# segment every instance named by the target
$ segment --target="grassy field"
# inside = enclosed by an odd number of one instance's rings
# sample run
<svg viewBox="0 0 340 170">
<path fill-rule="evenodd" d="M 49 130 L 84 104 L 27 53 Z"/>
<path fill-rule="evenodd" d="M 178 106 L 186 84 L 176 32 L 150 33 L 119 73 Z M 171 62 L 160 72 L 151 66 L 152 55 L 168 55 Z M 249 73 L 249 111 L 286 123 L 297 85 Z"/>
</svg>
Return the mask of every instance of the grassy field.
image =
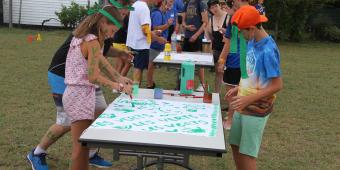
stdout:
<svg viewBox="0 0 340 170">
<path fill-rule="evenodd" d="M 282 73 L 284 81 L 284 89 L 279 93 L 274 112 L 271 116 L 267 125 L 258 162 L 259 169 L 332 169 L 340 169 L 340 60 L 340 44 L 312 42 L 312 43 L 280 43 Z M 47 69 L 54 53 L 64 40 L 69 32 L 65 31 L 52 31 L 40 32 L 43 41 L 30 44 L 25 40 L 28 35 L 39 33 L 34 30 L 28 30 L 0 28 L 0 76 L 1 84 L 0 92 L 1 96 L 0 101 L 1 105 L 0 118 L 0 169 L 31 169 L 24 156 L 37 145 L 40 139 L 50 125 L 55 122 L 55 108 L 47 82 Z M 49 149 L 49 156 L 48 163 L 51 169 L 68 169 L 69 163 L 71 143 L 70 134 L 67 134 Z M 208 170 L 235 169 L 230 151 L 221 158 L 199 157 L 192 157 L 190 161 L 193 168 Z M 175 73 L 163 68 L 156 72 L 155 78 L 158 85 L 167 89 L 172 89 L 175 84 Z M 114 163 L 113 169 L 126 169 L 135 164 L 135 159 L 124 157 L 119 161 Z M 101 151 L 105 158 L 111 159 L 112 150 L 102 149 Z M 114 98 L 106 88 L 105 93 L 107 101 L 111 102 Z M 213 81 L 213 74 L 207 71 L 208 80 Z M 177 169 L 173 166 L 168 166 L 167 169 Z"/>
</svg>

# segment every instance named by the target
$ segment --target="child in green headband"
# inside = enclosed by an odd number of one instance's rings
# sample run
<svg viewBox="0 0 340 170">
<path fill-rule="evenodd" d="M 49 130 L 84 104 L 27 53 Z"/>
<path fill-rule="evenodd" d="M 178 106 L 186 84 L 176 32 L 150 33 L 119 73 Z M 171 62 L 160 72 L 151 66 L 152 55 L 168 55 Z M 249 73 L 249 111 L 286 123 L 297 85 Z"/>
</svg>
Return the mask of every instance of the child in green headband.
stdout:
<svg viewBox="0 0 340 170">
<path fill-rule="evenodd" d="M 105 38 L 113 36 L 117 30 L 121 27 L 122 23 L 121 15 L 116 7 L 111 5 L 98 9 L 92 10 L 86 18 L 78 26 L 73 33 L 74 36 L 71 42 L 66 61 L 65 76 L 65 84 L 67 86 L 63 95 L 63 102 L 64 108 L 71 121 L 72 147 L 72 161 L 71 170 L 87 170 L 89 162 L 89 149 L 78 142 L 79 137 L 98 115 L 95 115 L 95 108 L 96 88 L 100 85 L 106 86 L 112 89 L 130 94 L 132 89 L 130 85 L 114 82 L 120 75 L 115 71 L 107 60 L 103 55 L 102 51 Z"/>
</svg>

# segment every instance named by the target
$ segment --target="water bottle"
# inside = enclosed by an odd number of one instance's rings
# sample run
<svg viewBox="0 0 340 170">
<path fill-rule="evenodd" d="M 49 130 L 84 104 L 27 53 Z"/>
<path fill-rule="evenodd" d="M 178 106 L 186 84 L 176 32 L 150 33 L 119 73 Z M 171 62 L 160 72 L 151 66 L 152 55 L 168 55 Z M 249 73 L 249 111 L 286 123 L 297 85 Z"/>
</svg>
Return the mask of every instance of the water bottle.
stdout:
<svg viewBox="0 0 340 170">
<path fill-rule="evenodd" d="M 174 53 L 175 52 L 177 51 L 177 34 L 175 33 L 173 33 L 171 37 L 171 49 Z"/>
<path fill-rule="evenodd" d="M 168 43 L 165 44 L 164 53 L 164 60 L 167 61 L 171 60 L 171 45 Z"/>
</svg>

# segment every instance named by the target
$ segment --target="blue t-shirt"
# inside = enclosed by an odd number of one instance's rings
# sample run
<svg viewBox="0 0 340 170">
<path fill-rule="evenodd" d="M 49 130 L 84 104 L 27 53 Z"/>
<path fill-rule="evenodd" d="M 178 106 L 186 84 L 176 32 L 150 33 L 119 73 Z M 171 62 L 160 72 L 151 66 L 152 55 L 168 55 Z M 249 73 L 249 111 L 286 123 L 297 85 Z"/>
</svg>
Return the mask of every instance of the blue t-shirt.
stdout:
<svg viewBox="0 0 340 170">
<path fill-rule="evenodd" d="M 190 0 L 187 5 L 185 9 L 185 21 L 186 25 L 193 25 L 197 28 L 196 29 L 195 31 L 191 31 L 187 30 L 185 32 L 185 38 L 190 38 L 199 30 L 202 25 L 202 20 L 201 13 L 207 10 L 207 5 L 200 0 Z M 204 33 L 203 33 L 197 38 L 199 39 L 203 39 Z"/>
<path fill-rule="evenodd" d="M 179 13 L 183 12 L 184 8 L 184 5 L 183 0 L 175 0 L 173 4 L 173 7 L 166 12 L 166 18 L 168 19 L 173 18 L 174 20 L 173 24 L 171 25 L 175 25 L 176 23 L 176 19 L 178 15 L 178 13 Z"/>
<path fill-rule="evenodd" d="M 231 68 L 240 68 L 240 41 L 238 37 L 237 42 L 237 53 L 230 53 L 230 51 L 227 57 L 226 66 L 226 67 Z M 228 39 L 232 39 L 230 38 L 234 35 L 232 35 L 232 26 L 230 22 L 229 21 L 228 27 L 227 25 L 225 36 Z"/>
<path fill-rule="evenodd" d="M 274 40 L 269 36 L 268 36 L 257 42 L 253 39 L 248 42 L 246 61 L 246 67 L 247 73 L 249 77 L 245 79 L 241 79 L 239 87 L 239 96 L 248 96 L 257 93 L 268 86 L 272 78 L 276 78 L 281 76 L 280 65 L 280 54 L 277 46 Z M 261 99 L 251 104 L 241 111 L 241 113 L 259 116 L 264 116 L 272 112 L 273 106 L 276 96 L 272 95 Z"/>
<path fill-rule="evenodd" d="M 154 30 L 154 27 L 163 25 L 167 23 L 167 22 L 166 18 L 165 13 L 162 12 L 158 9 L 153 9 L 151 13 L 151 29 Z M 151 44 L 150 48 L 153 49 L 160 51 L 163 51 L 165 46 L 164 44 L 161 44 L 156 41 L 153 41 Z M 162 37 L 167 38 L 168 34 L 168 29 L 167 29 L 163 31 L 161 35 Z"/>
</svg>

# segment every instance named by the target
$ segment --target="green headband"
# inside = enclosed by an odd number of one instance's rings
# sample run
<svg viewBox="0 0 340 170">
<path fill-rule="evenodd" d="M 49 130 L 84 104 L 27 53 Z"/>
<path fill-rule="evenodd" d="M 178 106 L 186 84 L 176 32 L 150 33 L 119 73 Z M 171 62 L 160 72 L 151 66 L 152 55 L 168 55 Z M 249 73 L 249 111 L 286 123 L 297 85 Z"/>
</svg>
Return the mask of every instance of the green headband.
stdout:
<svg viewBox="0 0 340 170">
<path fill-rule="evenodd" d="M 133 11 L 134 9 L 131 5 L 125 6 L 124 6 L 120 3 L 117 1 L 113 0 L 109 0 L 110 3 L 114 6 L 119 9 L 128 9 L 129 11 Z M 127 1 L 129 0 L 125 0 Z"/>
<path fill-rule="evenodd" d="M 103 9 L 97 8 L 93 8 L 95 9 L 89 9 L 87 13 L 89 14 L 87 15 L 92 15 L 98 12 L 105 16 L 106 17 L 112 22 L 120 29 L 122 26 L 113 16 Z"/>
</svg>

